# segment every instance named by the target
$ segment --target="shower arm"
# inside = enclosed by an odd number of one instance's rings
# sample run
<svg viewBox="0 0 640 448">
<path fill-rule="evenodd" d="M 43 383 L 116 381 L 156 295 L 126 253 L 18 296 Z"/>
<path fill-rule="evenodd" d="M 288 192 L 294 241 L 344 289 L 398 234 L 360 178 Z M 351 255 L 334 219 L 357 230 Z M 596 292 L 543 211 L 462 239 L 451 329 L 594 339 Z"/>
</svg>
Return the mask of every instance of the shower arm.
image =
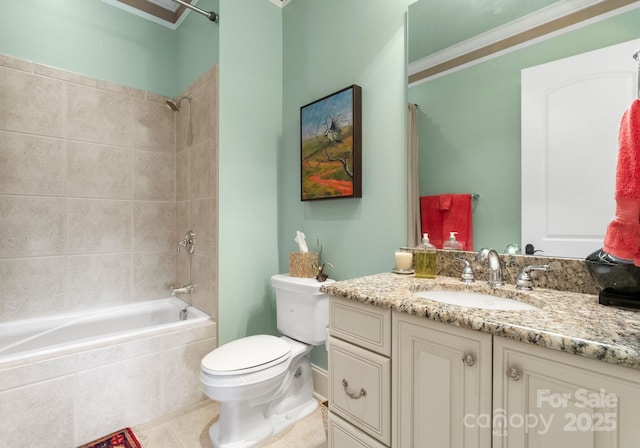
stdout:
<svg viewBox="0 0 640 448">
<path fill-rule="evenodd" d="M 206 11 L 191 4 L 185 1 L 181 0 L 171 0 L 174 2 L 184 6 L 196 12 L 205 16 L 211 21 L 217 23 L 219 19 L 219 15 L 212 11 Z"/>
</svg>

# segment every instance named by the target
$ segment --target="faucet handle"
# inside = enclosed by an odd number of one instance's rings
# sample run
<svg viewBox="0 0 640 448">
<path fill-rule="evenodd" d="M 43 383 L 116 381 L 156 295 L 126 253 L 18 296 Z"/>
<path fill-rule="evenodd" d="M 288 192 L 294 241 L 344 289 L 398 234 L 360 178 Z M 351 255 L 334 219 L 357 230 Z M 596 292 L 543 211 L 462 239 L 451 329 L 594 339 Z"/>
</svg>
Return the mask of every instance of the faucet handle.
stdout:
<svg viewBox="0 0 640 448">
<path fill-rule="evenodd" d="M 517 278 L 516 283 L 516 290 L 525 290 L 529 291 L 533 289 L 533 284 L 531 276 L 529 275 L 531 271 L 536 270 L 547 271 L 551 270 L 549 265 L 530 265 L 525 267 L 524 267 L 522 271 Z"/>
<path fill-rule="evenodd" d="M 455 260 L 456 259 L 464 263 L 464 265 L 461 276 L 461 281 L 464 283 L 474 283 L 475 281 L 474 273 L 470 263 L 467 259 L 457 256 L 455 256 Z"/>
</svg>

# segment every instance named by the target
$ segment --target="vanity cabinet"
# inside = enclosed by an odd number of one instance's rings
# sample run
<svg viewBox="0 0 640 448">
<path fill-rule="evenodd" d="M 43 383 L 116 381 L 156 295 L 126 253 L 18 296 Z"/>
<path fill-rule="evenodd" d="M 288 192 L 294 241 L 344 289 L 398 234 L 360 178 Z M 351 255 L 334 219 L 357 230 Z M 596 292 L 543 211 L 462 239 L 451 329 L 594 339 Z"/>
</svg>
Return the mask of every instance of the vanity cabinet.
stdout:
<svg viewBox="0 0 640 448">
<path fill-rule="evenodd" d="M 494 337 L 494 379 L 493 384 L 494 416 L 493 439 L 495 448 L 552 447 L 605 448 L 638 446 L 640 439 L 640 371 L 570 354 L 521 343 L 503 338 Z"/>
<path fill-rule="evenodd" d="M 569 447 L 592 448 L 627 448 L 640 446 L 640 370 L 621 366 L 516 341 L 461 327 L 332 296 L 330 302 L 328 448 L 492 448 L 550 448 Z"/>
<path fill-rule="evenodd" d="M 391 335 L 391 310 L 381 308 L 332 297 L 330 301 L 330 336 L 328 340 L 329 362 L 329 407 L 330 415 L 328 433 L 329 447 L 340 448 L 390 446 L 391 440 Z"/>
<path fill-rule="evenodd" d="M 393 399 L 393 447 L 411 448 L 422 447 L 491 448 L 491 428 L 467 423 L 468 416 L 491 415 L 492 337 L 488 334 L 400 313 L 393 313 L 392 323 L 393 383 L 392 391 Z"/>
</svg>

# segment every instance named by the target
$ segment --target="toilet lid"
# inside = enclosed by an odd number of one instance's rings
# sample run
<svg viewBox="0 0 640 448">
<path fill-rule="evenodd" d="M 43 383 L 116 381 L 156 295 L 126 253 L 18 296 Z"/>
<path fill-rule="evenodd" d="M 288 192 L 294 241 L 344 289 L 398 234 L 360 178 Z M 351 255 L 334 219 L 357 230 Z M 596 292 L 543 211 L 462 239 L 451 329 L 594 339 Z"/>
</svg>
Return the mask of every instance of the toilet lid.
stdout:
<svg viewBox="0 0 640 448">
<path fill-rule="evenodd" d="M 214 350 L 204 357 L 201 364 L 204 370 L 210 373 L 222 375 L 227 374 L 237 374 L 240 370 L 245 373 L 263 369 L 280 363 L 289 357 L 291 346 L 284 340 L 278 337 L 269 335 L 257 335 L 243 338 L 227 343 Z"/>
</svg>

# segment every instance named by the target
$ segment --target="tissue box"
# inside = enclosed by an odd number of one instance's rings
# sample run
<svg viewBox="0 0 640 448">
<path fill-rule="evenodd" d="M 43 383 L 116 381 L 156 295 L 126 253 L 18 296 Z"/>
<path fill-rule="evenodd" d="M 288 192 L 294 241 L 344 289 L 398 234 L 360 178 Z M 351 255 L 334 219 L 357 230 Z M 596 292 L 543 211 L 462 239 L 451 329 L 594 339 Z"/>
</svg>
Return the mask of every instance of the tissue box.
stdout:
<svg viewBox="0 0 640 448">
<path fill-rule="evenodd" d="M 319 258 L 319 252 L 291 252 L 289 255 L 289 275 L 292 277 L 312 278 L 316 276 L 318 272 Z"/>
</svg>

